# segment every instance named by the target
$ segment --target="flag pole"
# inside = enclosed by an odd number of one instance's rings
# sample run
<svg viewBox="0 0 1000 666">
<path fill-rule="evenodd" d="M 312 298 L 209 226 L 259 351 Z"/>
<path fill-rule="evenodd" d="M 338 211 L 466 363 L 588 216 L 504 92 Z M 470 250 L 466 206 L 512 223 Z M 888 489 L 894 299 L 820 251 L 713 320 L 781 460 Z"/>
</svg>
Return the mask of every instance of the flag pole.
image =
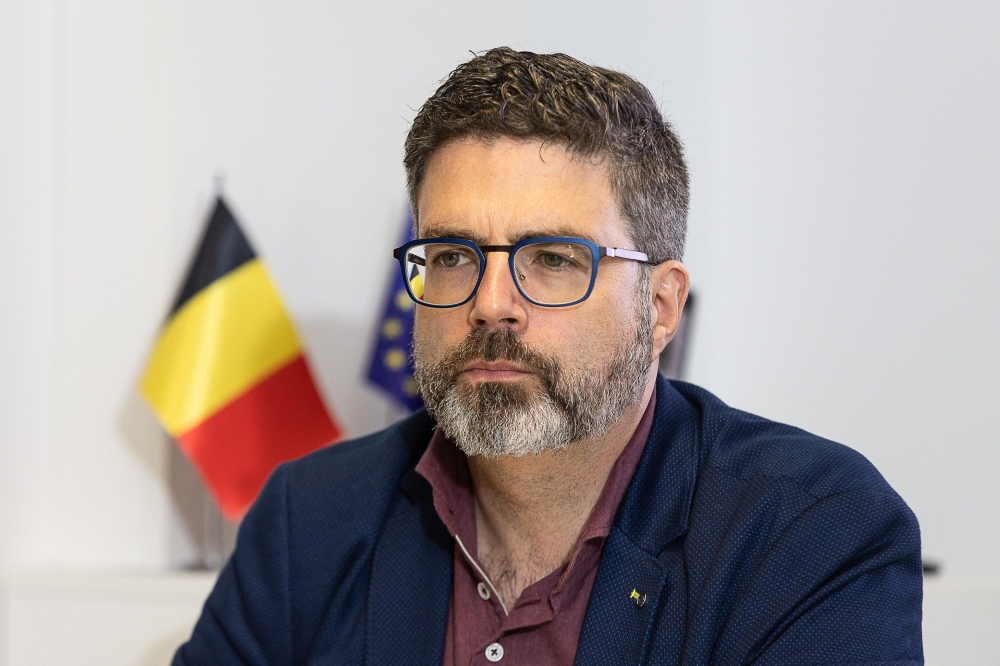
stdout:
<svg viewBox="0 0 1000 666">
<path fill-rule="evenodd" d="M 212 571 L 219 570 L 223 563 L 223 531 L 222 516 L 207 490 L 203 493 L 204 503 L 203 517 L 204 521 L 204 551 L 203 564 L 206 569 Z"/>
<path fill-rule="evenodd" d="M 221 569 L 223 563 L 224 551 L 223 519 L 220 509 L 213 500 L 206 486 L 203 495 L 204 508 L 203 513 L 203 564 L 206 569 L 212 571 Z M 213 181 L 215 197 L 220 200 L 224 194 L 226 177 L 224 172 L 220 169 L 214 174 Z"/>
</svg>

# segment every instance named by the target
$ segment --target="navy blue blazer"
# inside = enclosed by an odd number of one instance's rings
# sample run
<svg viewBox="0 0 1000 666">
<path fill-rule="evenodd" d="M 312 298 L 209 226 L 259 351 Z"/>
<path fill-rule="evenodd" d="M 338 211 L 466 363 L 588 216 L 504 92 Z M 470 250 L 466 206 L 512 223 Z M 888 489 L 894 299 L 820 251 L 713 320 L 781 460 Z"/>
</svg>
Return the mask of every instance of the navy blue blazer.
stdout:
<svg viewBox="0 0 1000 666">
<path fill-rule="evenodd" d="M 922 583 L 919 531 L 915 516 L 871 464 L 855 451 L 796 429 L 732 409 L 701 388 L 659 378 L 652 431 L 606 543 L 582 629 L 576 665 L 651 665 L 922 664 L 921 619 Z M 434 511 L 429 484 L 413 469 L 429 442 L 434 424 L 423 411 L 381 432 L 330 447 L 278 468 L 242 524 L 235 553 L 221 573 L 190 639 L 175 655 L 174 666 L 249 664 L 263 666 L 344 664 L 437 666 L 441 664 L 452 578 L 453 542 Z M 633 589 L 648 596 L 642 608 L 630 596 Z"/>
</svg>

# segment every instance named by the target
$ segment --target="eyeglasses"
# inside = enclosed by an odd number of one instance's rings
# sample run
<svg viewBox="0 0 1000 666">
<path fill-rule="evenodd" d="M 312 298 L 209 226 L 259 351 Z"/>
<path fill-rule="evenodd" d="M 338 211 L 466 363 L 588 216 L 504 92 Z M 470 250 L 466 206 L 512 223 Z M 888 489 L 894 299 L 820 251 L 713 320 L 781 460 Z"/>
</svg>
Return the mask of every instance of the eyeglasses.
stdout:
<svg viewBox="0 0 1000 666">
<path fill-rule="evenodd" d="M 470 240 L 455 238 L 424 239 L 411 241 L 393 251 L 393 256 L 399 261 L 407 291 L 412 299 L 420 305 L 440 308 L 457 307 L 469 301 L 478 290 L 486 265 L 485 253 L 504 252 L 509 254 L 508 263 L 513 280 L 521 294 L 532 304 L 548 307 L 570 306 L 586 300 L 593 291 L 600 259 L 607 257 L 619 258 L 654 265 L 646 254 L 638 251 L 600 246 L 586 239 L 567 237 L 537 237 L 522 240 L 514 245 L 478 245 Z"/>
</svg>

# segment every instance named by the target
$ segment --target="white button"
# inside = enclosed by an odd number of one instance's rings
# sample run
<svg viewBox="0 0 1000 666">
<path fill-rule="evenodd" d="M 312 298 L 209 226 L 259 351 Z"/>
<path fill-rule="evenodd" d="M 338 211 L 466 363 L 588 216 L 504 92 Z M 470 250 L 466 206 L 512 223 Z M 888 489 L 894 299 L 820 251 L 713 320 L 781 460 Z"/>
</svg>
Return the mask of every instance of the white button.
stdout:
<svg viewBox="0 0 1000 666">
<path fill-rule="evenodd" d="M 480 597 L 484 600 L 489 600 L 491 595 L 490 596 L 490 591 L 484 582 L 479 582 L 477 586 L 477 590 Z"/>
<path fill-rule="evenodd" d="M 498 643 L 493 643 L 486 648 L 485 655 L 488 661 L 493 662 L 498 662 L 503 658 L 504 652 L 503 646 Z"/>
</svg>

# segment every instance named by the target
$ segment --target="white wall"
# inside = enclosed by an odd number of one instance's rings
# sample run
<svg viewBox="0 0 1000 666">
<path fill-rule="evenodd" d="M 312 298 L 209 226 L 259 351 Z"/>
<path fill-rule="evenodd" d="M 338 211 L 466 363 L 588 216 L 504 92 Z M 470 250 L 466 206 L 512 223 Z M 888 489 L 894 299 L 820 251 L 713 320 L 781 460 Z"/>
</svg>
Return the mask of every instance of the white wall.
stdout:
<svg viewBox="0 0 1000 666">
<path fill-rule="evenodd" d="M 856 448 L 868 456 L 911 505 L 922 524 L 926 557 L 942 561 L 946 574 L 1000 576 L 1000 487 L 994 478 L 1000 465 L 1000 430 L 993 411 L 1000 402 L 1000 189 L 996 186 L 1000 170 L 1000 4 L 973 1 L 900 3 L 849 1 L 814 3 L 771 0 L 752 2 L 717 2 L 714 14 L 709 170 L 696 175 L 695 198 L 712 237 L 703 239 L 706 258 L 695 275 L 705 297 L 696 335 L 693 377 L 735 405 L 807 428 Z"/>
<path fill-rule="evenodd" d="M 989 262 L 1000 243 L 996 224 L 997 92 L 996 10 L 966 1 L 947 4 L 724 2 L 474 4 L 459 2 L 365 4 L 99 0 L 91 3 L 9 3 L 0 7 L 0 272 L 0 563 L 162 567 L 178 560 L 177 511 L 169 489 L 169 445 L 134 394 L 135 382 L 203 222 L 215 172 L 225 171 L 227 192 L 303 331 L 330 402 L 353 435 L 383 424 L 388 406 L 360 379 L 403 208 L 402 140 L 414 110 L 467 51 L 502 44 L 568 53 L 633 73 L 652 88 L 687 143 L 694 180 L 689 262 L 703 305 L 696 327 L 692 378 L 734 404 L 846 442 L 871 457 L 919 514 L 928 551 L 950 570 L 974 577 L 995 575 L 1000 497 L 989 476 L 997 461 L 987 407 L 997 402 L 997 274 Z"/>
<path fill-rule="evenodd" d="M 0 3 L 0 567 L 43 558 L 49 550 L 48 500 L 49 496 L 48 462 L 53 432 L 51 426 L 52 399 L 53 299 L 55 262 L 51 252 L 54 241 L 54 201 L 53 160 L 54 142 L 55 12 L 53 3 Z"/>
<path fill-rule="evenodd" d="M 171 506 L 162 480 L 166 470 L 166 442 L 133 389 L 162 314 L 163 297 L 169 290 L 165 245 L 169 238 L 166 179 L 169 105 L 165 4 L 157 1 L 110 0 L 99 3 L 70 3 L 60 6 L 60 75 L 57 102 L 57 235 L 55 251 L 57 269 L 56 370 L 52 475 L 54 480 L 52 518 L 56 526 L 54 558 L 61 563 L 155 565 L 163 564 L 168 537 L 164 527 Z"/>
</svg>

